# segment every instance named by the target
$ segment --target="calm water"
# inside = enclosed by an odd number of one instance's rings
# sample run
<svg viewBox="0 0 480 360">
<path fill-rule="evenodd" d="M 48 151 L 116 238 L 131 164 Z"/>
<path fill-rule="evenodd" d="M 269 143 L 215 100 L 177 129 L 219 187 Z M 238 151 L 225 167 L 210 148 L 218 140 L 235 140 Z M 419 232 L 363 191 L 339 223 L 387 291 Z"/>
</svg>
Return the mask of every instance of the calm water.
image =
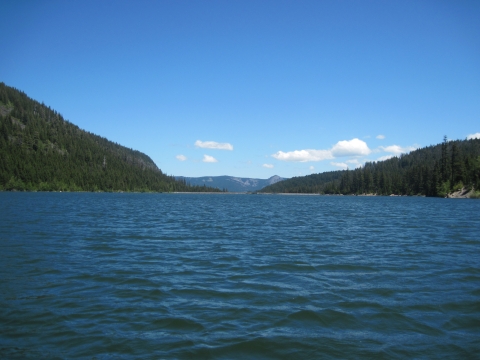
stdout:
<svg viewBox="0 0 480 360">
<path fill-rule="evenodd" d="M 478 358 L 480 351 L 480 201 L 470 200 L 414 198 L 164 194 L 0 193 L 0 358 L 27 359 L 83 358 L 88 359 L 235 358 Z"/>
</svg>

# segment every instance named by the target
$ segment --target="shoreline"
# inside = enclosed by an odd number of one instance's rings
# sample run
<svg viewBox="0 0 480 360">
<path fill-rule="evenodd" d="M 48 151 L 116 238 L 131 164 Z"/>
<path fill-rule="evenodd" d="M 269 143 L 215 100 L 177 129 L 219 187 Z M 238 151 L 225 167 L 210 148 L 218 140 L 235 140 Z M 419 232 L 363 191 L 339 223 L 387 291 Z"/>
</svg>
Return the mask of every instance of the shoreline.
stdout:
<svg viewBox="0 0 480 360">
<path fill-rule="evenodd" d="M 330 194 L 308 193 L 270 193 L 248 192 L 165 192 L 143 191 L 52 191 L 30 190 L 18 190 L 15 189 L 11 190 L 0 190 L 0 193 L 8 192 L 13 193 L 87 193 L 98 194 L 102 193 L 117 194 L 194 194 L 217 195 L 253 195 L 276 196 L 331 196 L 338 197 L 340 196 L 355 197 L 428 197 L 425 195 L 402 195 L 392 194 L 388 195 L 370 194 Z M 438 198 L 461 199 L 480 199 L 480 196 L 476 195 L 475 189 L 466 190 L 465 188 L 448 194 L 444 197 L 438 197 Z"/>
</svg>

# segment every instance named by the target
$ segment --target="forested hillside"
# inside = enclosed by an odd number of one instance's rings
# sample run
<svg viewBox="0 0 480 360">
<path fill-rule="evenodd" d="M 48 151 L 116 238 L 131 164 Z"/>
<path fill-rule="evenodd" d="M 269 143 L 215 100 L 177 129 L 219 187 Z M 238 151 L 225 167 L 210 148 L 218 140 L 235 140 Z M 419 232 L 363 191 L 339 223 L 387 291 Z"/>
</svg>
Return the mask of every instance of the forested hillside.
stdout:
<svg viewBox="0 0 480 360">
<path fill-rule="evenodd" d="M 345 194 L 412 195 L 438 196 L 442 197 L 451 192 L 465 187 L 480 190 L 480 139 L 447 141 L 446 136 L 442 144 L 426 147 L 401 156 L 378 162 L 367 162 L 363 167 L 353 170 L 340 171 L 294 178 L 264 188 L 260 192 L 310 193 Z"/>
<path fill-rule="evenodd" d="M 81 129 L 63 118 L 60 113 L 30 98 L 24 93 L 0 82 L 0 190 L 90 191 L 220 191 L 203 186 L 190 186 L 184 181 L 178 181 L 172 176 L 165 175 L 148 156 L 138 151 L 132 150 Z"/>
<path fill-rule="evenodd" d="M 299 177 L 295 177 L 272 184 L 260 190 L 260 192 L 271 193 L 324 193 L 329 190 L 327 188 L 333 182 L 340 179 L 345 171 L 333 171 L 331 172 L 327 172 Z"/>
</svg>

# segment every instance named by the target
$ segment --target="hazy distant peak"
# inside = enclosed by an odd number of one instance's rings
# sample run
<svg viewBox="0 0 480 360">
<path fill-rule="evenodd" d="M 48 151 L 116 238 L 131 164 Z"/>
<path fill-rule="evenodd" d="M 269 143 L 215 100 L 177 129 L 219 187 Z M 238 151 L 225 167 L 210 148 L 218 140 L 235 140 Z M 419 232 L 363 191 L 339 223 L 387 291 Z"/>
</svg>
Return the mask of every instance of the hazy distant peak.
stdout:
<svg viewBox="0 0 480 360">
<path fill-rule="evenodd" d="M 274 184 L 280 181 L 284 180 L 285 179 L 277 175 L 275 175 L 273 176 L 268 179 L 267 180 L 269 185 Z"/>
<path fill-rule="evenodd" d="M 243 192 L 256 191 L 270 185 L 286 179 L 276 175 L 271 177 L 267 179 L 245 178 L 236 177 L 224 175 L 225 176 L 216 176 L 194 177 L 177 177 L 177 179 L 185 179 L 187 183 L 189 183 L 192 185 L 204 185 L 207 181 L 209 186 L 216 187 L 220 189 L 226 189 L 231 192 Z"/>
</svg>

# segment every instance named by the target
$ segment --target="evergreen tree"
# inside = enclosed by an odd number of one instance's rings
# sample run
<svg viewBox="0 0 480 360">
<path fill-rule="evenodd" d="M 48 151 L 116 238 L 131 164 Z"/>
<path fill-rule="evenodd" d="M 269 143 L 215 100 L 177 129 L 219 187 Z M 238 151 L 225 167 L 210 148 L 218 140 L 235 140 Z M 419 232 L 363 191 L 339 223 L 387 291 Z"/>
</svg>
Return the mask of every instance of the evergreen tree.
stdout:
<svg viewBox="0 0 480 360">
<path fill-rule="evenodd" d="M 338 193 L 347 194 L 375 193 L 381 195 L 387 195 L 391 194 L 406 195 L 446 196 L 454 186 L 458 187 L 463 185 L 471 188 L 480 189 L 480 139 L 447 142 L 446 135 L 441 144 L 420 149 L 399 157 L 394 157 L 388 160 L 376 162 L 367 162 L 363 167 L 352 170 L 310 175 L 305 177 L 296 177 L 264 188 L 260 192 L 318 192 L 328 194 Z M 337 174 L 330 177 L 326 174 Z"/>
<path fill-rule="evenodd" d="M 447 140 L 447 136 L 445 134 L 442 145 L 441 164 L 441 169 L 442 179 L 445 183 L 448 179 L 448 156 L 447 152 L 448 148 Z"/>
<path fill-rule="evenodd" d="M 459 149 L 458 148 L 456 143 L 452 143 L 451 159 L 452 157 L 451 164 L 451 187 L 461 182 L 463 183 L 464 177 L 464 163 Z"/>
</svg>

